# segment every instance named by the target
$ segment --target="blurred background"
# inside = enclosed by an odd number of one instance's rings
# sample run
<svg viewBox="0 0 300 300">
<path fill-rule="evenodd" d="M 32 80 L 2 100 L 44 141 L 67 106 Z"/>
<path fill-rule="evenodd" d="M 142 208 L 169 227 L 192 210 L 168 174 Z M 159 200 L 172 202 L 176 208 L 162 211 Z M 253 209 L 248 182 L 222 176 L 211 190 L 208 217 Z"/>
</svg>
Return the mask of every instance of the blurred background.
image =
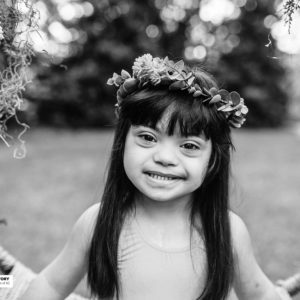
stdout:
<svg viewBox="0 0 300 300">
<path fill-rule="evenodd" d="M 232 132 L 236 149 L 233 155 L 231 194 L 231 205 L 233 210 L 242 216 L 249 228 L 257 258 L 266 274 L 274 281 L 300 271 L 300 200 L 300 87 L 298 83 L 300 74 L 300 21 L 299 8 L 292 15 L 284 4 L 294 1 L 252 0 L 41 0 L 33 2 L 37 26 L 26 35 L 35 53 L 26 72 L 29 82 L 22 94 L 23 102 L 18 113 L 18 119 L 32 127 L 23 137 L 26 142 L 27 155 L 20 160 L 12 158 L 12 147 L 8 147 L 0 140 L 0 192 L 1 196 L 0 219 L 6 219 L 7 225 L 0 225 L 0 244 L 37 273 L 45 267 L 61 250 L 74 223 L 83 211 L 101 198 L 109 153 L 113 137 L 115 90 L 105 84 L 108 78 L 124 69 L 130 71 L 133 60 L 145 53 L 177 60 L 184 58 L 189 64 L 198 64 L 215 76 L 220 86 L 229 90 L 237 90 L 245 99 L 249 112 L 244 129 Z M 4 69 L 8 54 L 4 50 L 0 32 L 0 68 Z M 12 137 L 20 133 L 20 127 L 12 119 L 7 125 Z M 25 15 L 30 13 L 28 1 L 18 1 L 18 9 Z M 80 293 L 85 293 L 84 282 L 76 289 Z"/>
</svg>

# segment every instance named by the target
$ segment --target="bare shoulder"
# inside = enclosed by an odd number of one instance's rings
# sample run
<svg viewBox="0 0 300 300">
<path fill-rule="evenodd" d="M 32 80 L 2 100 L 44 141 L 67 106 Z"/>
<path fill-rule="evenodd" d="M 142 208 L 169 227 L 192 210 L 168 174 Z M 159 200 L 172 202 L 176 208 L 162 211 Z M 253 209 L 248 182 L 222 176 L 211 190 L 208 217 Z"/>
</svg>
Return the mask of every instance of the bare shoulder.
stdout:
<svg viewBox="0 0 300 300">
<path fill-rule="evenodd" d="M 230 213 L 230 217 L 232 236 L 232 240 L 235 266 L 234 267 L 234 286 L 238 299 L 279 299 L 275 291 L 273 283 L 268 279 L 259 266 L 256 260 L 248 230 L 243 220 L 237 215 L 233 213 Z"/>
<path fill-rule="evenodd" d="M 76 235 L 81 241 L 84 248 L 90 243 L 94 229 L 95 224 L 97 219 L 97 216 L 99 211 L 100 203 L 96 203 L 85 210 L 78 219 L 74 225 L 72 230 L 72 234 L 70 235 Z"/>
<path fill-rule="evenodd" d="M 231 229 L 233 234 L 242 234 L 243 232 L 243 231 L 247 230 L 247 228 L 244 221 L 243 222 L 242 218 L 235 213 L 231 211 L 229 213 L 229 217 Z"/>
<path fill-rule="evenodd" d="M 81 220 L 82 222 L 93 223 L 97 217 L 99 211 L 100 203 L 95 203 L 84 211 L 78 220 Z"/>
<path fill-rule="evenodd" d="M 232 237 L 232 241 L 235 254 L 244 255 L 251 249 L 252 249 L 250 236 L 246 225 L 242 218 L 233 212 L 230 212 L 229 215 L 231 231 Z"/>
</svg>

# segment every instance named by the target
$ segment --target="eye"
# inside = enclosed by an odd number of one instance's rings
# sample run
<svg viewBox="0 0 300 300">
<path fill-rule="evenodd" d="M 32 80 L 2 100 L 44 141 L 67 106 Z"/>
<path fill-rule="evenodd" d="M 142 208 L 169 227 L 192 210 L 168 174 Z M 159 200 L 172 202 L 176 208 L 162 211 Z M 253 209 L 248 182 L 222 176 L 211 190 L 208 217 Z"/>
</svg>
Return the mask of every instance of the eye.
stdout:
<svg viewBox="0 0 300 300">
<path fill-rule="evenodd" d="M 187 150 L 199 150 L 200 148 L 199 146 L 193 143 L 186 143 L 181 146 L 181 147 Z"/>
<path fill-rule="evenodd" d="M 140 138 L 144 141 L 148 143 L 156 142 L 156 141 L 155 137 L 149 134 L 140 134 L 139 137 Z"/>
</svg>

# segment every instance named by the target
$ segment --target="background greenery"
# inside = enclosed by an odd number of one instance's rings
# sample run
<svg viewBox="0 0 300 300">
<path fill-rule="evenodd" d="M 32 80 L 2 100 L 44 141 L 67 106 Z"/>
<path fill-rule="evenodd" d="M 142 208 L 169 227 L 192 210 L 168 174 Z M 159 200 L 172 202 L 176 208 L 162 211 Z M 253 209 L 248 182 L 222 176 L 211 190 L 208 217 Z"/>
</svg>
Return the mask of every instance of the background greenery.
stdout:
<svg viewBox="0 0 300 300">
<path fill-rule="evenodd" d="M 2 147 L 0 153 L 0 166 L 6 172 L 0 172 L 1 215 L 6 217 L 8 226 L 0 226 L 1 244 L 20 260 L 37 272 L 46 266 L 61 250 L 74 223 L 81 213 L 92 204 L 100 200 L 107 160 L 113 136 L 112 130 L 100 131 L 76 131 L 40 129 L 30 131 L 28 135 L 28 156 L 22 160 L 12 160 L 9 149 Z M 300 193 L 299 178 L 300 155 L 299 157 L 300 139 L 299 133 L 290 129 L 270 130 L 240 130 L 233 133 L 236 150 L 233 154 L 232 187 L 231 198 L 233 210 L 243 217 L 251 234 L 254 248 L 258 261 L 265 272 L 274 281 L 300 271 L 300 242 L 299 235 L 300 221 L 299 216 L 300 204 L 299 197 Z M 85 287 L 82 283 L 78 290 L 83 293 Z"/>
<path fill-rule="evenodd" d="M 100 127 L 112 123 L 113 117 L 112 107 L 115 102 L 115 90 L 105 84 L 113 72 L 119 72 L 122 68 L 130 70 L 134 58 L 148 52 L 156 56 L 167 56 L 176 60 L 184 58 L 191 64 L 199 64 L 215 75 L 221 87 L 231 90 L 238 90 L 247 101 L 250 111 L 247 126 L 280 126 L 288 119 L 288 89 L 286 82 L 284 63 L 282 55 L 278 50 L 270 32 L 271 25 L 279 19 L 275 10 L 279 1 L 263 0 L 232 1 L 240 15 L 225 18 L 218 23 L 203 20 L 198 14 L 202 1 L 150 0 L 141 1 L 135 0 L 101 0 L 77 1 L 73 3 L 89 3 L 93 8 L 93 14 L 66 20 L 61 13 L 61 6 L 55 0 L 43 2 L 49 14 L 40 30 L 47 33 L 50 39 L 56 40 L 51 27 L 56 21 L 72 34 L 71 41 L 59 42 L 65 53 L 59 57 L 48 55 L 43 52 L 37 56 L 32 65 L 33 83 L 27 87 L 26 96 L 30 104 L 24 117 L 31 124 L 45 124 L 59 126 L 84 127 Z M 191 54 L 194 49 L 198 49 L 196 56 Z"/>
</svg>

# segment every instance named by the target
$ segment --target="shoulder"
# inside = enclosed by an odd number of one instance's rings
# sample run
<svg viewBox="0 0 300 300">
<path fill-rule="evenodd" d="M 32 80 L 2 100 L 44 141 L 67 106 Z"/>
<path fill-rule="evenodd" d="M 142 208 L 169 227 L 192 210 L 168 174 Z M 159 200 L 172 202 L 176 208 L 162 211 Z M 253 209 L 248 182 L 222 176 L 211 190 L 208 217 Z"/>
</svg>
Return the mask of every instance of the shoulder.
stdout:
<svg viewBox="0 0 300 300">
<path fill-rule="evenodd" d="M 99 211 L 100 203 L 96 203 L 85 210 L 80 216 L 77 220 L 72 229 L 71 235 L 71 239 L 75 238 L 79 241 L 83 248 L 87 248 L 91 240 L 97 218 L 98 213 Z"/>
<path fill-rule="evenodd" d="M 234 258 L 234 288 L 239 299 L 279 299 L 275 292 L 272 282 L 268 279 L 259 266 L 256 260 L 248 230 L 244 222 L 240 217 L 233 213 L 230 213 L 230 219 L 232 231 L 232 239 Z"/>
<path fill-rule="evenodd" d="M 247 230 L 246 224 L 245 223 L 240 216 L 239 216 L 235 213 L 231 211 L 229 211 L 229 215 L 230 225 L 232 233 L 233 234 L 241 234 L 245 233 L 245 230 Z"/>
<path fill-rule="evenodd" d="M 81 228 L 93 227 L 97 217 L 99 211 L 100 203 L 96 203 L 85 210 L 78 219 L 74 226 L 77 226 Z"/>
<path fill-rule="evenodd" d="M 251 239 L 246 225 L 242 218 L 240 217 L 236 214 L 230 211 L 229 214 L 230 224 L 234 254 L 236 254 L 239 256 L 247 255 L 248 251 L 252 251 Z"/>
<path fill-rule="evenodd" d="M 91 222 L 95 220 L 98 214 L 100 206 L 100 203 L 96 203 L 86 209 L 82 214 L 78 220 L 86 221 L 87 222 Z"/>
</svg>

